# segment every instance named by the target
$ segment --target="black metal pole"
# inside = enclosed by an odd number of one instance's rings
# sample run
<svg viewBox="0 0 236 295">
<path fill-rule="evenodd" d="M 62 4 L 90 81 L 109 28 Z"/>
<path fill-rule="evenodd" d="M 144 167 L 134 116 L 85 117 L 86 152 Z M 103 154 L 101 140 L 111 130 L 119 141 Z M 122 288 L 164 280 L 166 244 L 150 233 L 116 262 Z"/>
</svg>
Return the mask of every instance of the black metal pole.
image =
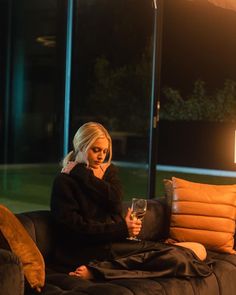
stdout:
<svg viewBox="0 0 236 295">
<path fill-rule="evenodd" d="M 156 173 L 157 157 L 158 135 L 159 112 L 160 110 L 160 96 L 161 78 L 160 80 L 161 72 L 162 34 L 163 14 L 163 0 L 153 0 L 154 8 L 154 20 L 153 43 L 153 49 L 152 72 L 151 99 L 150 127 L 150 131 L 149 154 L 149 167 L 148 190 L 148 196 L 150 199 L 155 197 L 156 183 Z"/>
</svg>

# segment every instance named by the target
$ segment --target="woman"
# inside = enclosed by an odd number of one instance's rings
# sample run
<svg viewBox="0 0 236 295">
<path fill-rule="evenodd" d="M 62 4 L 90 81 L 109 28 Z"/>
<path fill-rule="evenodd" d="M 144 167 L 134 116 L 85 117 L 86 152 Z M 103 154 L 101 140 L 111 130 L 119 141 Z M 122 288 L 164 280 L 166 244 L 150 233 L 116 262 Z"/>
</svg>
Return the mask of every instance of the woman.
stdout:
<svg viewBox="0 0 236 295">
<path fill-rule="evenodd" d="M 57 259 L 59 263 L 64 265 L 67 270 L 77 269 L 69 274 L 86 278 L 91 278 L 95 276 L 106 278 L 131 277 L 148 277 L 169 275 L 186 276 L 208 276 L 211 272 L 207 265 L 200 260 L 193 252 L 183 247 L 148 241 L 139 242 L 127 241 L 127 237 L 139 235 L 142 224 L 140 220 L 131 218 L 130 208 L 125 217 L 122 217 L 122 191 L 120 182 L 117 176 L 117 168 L 111 163 L 112 155 L 112 143 L 110 135 L 100 123 L 89 122 L 79 128 L 73 139 L 73 150 L 63 159 L 63 168 L 61 172 L 56 178 L 53 185 L 51 201 L 51 211 L 55 219 L 60 225 L 62 239 L 58 241 L 57 250 Z"/>
</svg>

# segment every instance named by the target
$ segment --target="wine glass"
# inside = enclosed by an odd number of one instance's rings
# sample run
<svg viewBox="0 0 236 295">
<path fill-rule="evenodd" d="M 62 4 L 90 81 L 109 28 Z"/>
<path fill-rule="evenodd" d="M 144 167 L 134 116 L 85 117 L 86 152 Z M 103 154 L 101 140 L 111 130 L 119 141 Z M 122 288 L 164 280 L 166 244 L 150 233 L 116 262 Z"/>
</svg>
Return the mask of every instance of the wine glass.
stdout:
<svg viewBox="0 0 236 295">
<path fill-rule="evenodd" d="M 147 207 L 147 201 L 146 199 L 138 198 L 132 198 L 131 213 L 131 218 L 133 219 L 137 218 L 135 219 L 143 220 L 144 217 L 146 213 Z M 140 241 L 140 239 L 139 239 L 134 236 L 135 237 L 130 237 L 127 239 L 131 240 Z"/>
</svg>

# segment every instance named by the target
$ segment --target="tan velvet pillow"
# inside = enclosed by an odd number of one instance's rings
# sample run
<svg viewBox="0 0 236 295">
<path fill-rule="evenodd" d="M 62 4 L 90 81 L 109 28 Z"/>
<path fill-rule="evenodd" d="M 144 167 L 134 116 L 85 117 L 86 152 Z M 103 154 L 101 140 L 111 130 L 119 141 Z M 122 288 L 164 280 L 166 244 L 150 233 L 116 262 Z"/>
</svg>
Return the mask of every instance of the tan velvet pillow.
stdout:
<svg viewBox="0 0 236 295">
<path fill-rule="evenodd" d="M 164 180 L 164 182 L 168 202 L 172 201 L 171 206 L 170 233 L 169 234 L 171 239 L 180 242 L 197 242 L 202 244 L 208 249 L 215 251 L 236 254 L 236 251 L 233 249 L 234 245 L 235 223 L 236 215 L 236 185 L 212 185 L 192 182 L 173 177 L 171 182 L 170 180 Z"/>
<path fill-rule="evenodd" d="M 14 214 L 8 209 L 0 204 L 0 229 L 3 235 L 7 241 L 11 249 L 20 259 L 22 263 L 23 267 L 24 274 L 31 287 L 35 289 L 40 292 L 45 282 L 45 267 L 44 260 L 39 250 L 34 242 L 24 227 Z"/>
</svg>

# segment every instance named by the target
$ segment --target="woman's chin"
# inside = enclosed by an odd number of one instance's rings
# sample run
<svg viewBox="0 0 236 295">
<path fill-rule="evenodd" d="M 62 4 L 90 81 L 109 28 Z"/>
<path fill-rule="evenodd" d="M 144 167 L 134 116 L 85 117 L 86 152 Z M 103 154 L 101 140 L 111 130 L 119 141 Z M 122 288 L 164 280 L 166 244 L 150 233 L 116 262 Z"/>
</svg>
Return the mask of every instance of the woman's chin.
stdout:
<svg viewBox="0 0 236 295">
<path fill-rule="evenodd" d="M 93 169 L 99 169 L 101 165 L 102 164 L 93 164 L 89 166 Z"/>
</svg>

